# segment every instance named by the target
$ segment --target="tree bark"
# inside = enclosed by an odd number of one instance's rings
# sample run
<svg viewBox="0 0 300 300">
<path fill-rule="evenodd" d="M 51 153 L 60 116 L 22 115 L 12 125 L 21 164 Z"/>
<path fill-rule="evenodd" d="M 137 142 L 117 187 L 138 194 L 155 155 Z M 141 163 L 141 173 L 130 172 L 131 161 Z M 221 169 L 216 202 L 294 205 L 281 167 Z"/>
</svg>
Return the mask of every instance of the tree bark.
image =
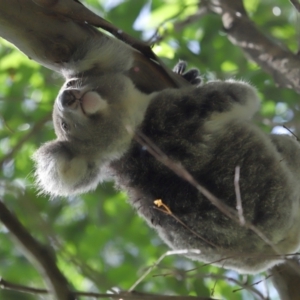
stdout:
<svg viewBox="0 0 300 300">
<path fill-rule="evenodd" d="M 208 0 L 211 10 L 220 15 L 229 40 L 235 45 L 241 48 L 248 58 L 256 62 L 263 70 L 272 75 L 278 86 L 283 87 L 291 88 L 300 93 L 300 59 L 298 55 L 293 53 L 274 38 L 272 39 L 261 32 L 249 18 L 243 5 L 243 0 Z"/>
<path fill-rule="evenodd" d="M 102 39 L 104 34 L 93 27 L 86 22 L 79 22 L 67 16 L 58 13 L 52 10 L 42 7 L 29 0 L 0 0 L 0 36 L 15 45 L 21 51 L 31 59 L 50 69 L 59 72 L 72 55 L 77 48 L 90 38 L 97 39 Z M 188 84 L 181 76 L 167 71 L 158 63 L 150 59 L 140 52 L 132 48 L 132 51 L 135 58 L 134 67 L 139 69 L 138 73 L 133 70 L 128 74 L 137 87 L 144 92 L 149 93 L 171 87 L 183 86 Z M 44 2 L 52 2 L 49 0 L 44 0 Z M 56 0 L 62 2 L 65 0 Z"/>
<path fill-rule="evenodd" d="M 275 267 L 270 270 L 270 274 L 272 275 L 272 281 L 279 294 L 281 300 L 300 300 L 300 276 L 299 274 L 300 270 L 300 266 L 299 261 L 295 259 L 296 260 L 289 260 L 284 264 Z"/>
</svg>

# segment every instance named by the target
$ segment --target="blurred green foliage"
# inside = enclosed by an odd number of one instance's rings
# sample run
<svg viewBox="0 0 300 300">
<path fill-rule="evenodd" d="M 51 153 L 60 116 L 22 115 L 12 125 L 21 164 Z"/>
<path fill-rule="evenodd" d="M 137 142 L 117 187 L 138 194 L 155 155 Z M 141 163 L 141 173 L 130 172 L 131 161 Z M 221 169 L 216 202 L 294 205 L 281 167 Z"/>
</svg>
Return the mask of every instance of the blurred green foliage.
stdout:
<svg viewBox="0 0 300 300">
<path fill-rule="evenodd" d="M 55 248 L 59 267 L 77 290 L 105 292 L 116 285 L 125 290 L 130 288 L 148 266 L 154 263 L 168 249 L 126 202 L 126 195 L 114 191 L 112 183 L 105 183 L 94 192 L 83 196 L 64 199 L 55 198 L 50 201 L 47 197 L 38 196 L 33 184 L 31 155 L 40 144 L 53 138 L 54 134 L 50 116 L 52 105 L 62 81 L 61 76 L 43 68 L 29 59 L 4 40 L 0 40 L 0 158 L 2 165 L 0 179 L 0 196 L 37 240 Z M 171 67 L 180 59 L 187 60 L 190 66 L 199 68 L 205 80 L 215 78 L 225 79 L 230 77 L 241 78 L 254 84 L 258 88 L 262 101 L 261 113 L 257 118 L 257 123 L 269 133 L 276 124 L 291 122 L 295 128 L 299 127 L 299 114 L 298 95 L 292 90 L 276 88 L 273 79 L 258 66 L 245 58 L 240 49 L 232 45 L 228 40 L 218 16 L 209 14 L 177 31 L 176 27 L 182 20 L 197 11 L 197 0 L 91 0 L 86 2 L 99 14 L 130 34 L 145 40 L 154 36 L 156 29 L 163 38 L 153 49 Z M 204 278 L 205 274 L 214 273 L 242 280 L 242 276 L 210 266 L 201 267 L 201 263 L 193 262 L 181 257 L 168 257 L 151 273 L 157 275 L 167 273 L 174 274 L 166 276 L 147 277 L 138 287 L 140 291 L 168 294 L 210 296 L 229 299 L 255 299 L 252 294 L 244 290 L 232 292 L 240 286 L 221 279 Z M 288 1 L 250 0 L 245 2 L 249 15 L 265 34 L 271 35 L 292 50 L 296 52 L 298 46 L 297 21 L 296 13 Z M 41 276 L 23 255 L 21 251 L 11 240 L 6 228 L 0 224 L 0 276 L 7 280 L 28 286 L 43 287 L 43 282 Z M 0 299 L 38 299 L 33 296 L 0 290 Z M 173 270 L 187 270 L 197 267 L 197 271 L 182 274 Z M 276 299 L 276 294 L 267 281 L 271 299 Z M 261 276 L 249 277 L 249 282 L 256 282 L 265 277 Z M 254 287 L 263 292 L 264 282 Z M 19 142 L 26 137 L 24 144 Z"/>
</svg>

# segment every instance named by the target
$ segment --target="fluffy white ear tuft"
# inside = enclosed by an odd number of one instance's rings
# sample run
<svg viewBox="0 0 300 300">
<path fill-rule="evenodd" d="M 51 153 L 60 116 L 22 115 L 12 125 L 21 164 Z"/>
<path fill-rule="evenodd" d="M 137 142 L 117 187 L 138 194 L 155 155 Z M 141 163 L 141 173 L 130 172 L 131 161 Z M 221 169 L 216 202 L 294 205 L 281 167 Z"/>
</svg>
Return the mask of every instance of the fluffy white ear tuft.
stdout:
<svg viewBox="0 0 300 300">
<path fill-rule="evenodd" d="M 68 147 L 68 142 L 56 141 L 52 141 L 45 144 L 36 151 L 32 157 L 36 165 L 36 169 L 35 173 L 36 181 L 40 189 L 41 193 L 49 194 L 53 196 L 65 196 L 83 193 L 96 188 L 100 180 L 100 166 L 96 162 L 79 155 L 75 156 Z"/>
</svg>

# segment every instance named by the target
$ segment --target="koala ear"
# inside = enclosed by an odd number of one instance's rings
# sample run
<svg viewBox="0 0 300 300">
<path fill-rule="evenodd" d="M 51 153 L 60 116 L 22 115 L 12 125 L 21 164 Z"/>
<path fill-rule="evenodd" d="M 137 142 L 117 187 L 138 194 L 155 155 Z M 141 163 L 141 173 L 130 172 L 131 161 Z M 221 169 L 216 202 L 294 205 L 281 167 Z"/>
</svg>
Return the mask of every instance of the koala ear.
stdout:
<svg viewBox="0 0 300 300">
<path fill-rule="evenodd" d="M 87 158 L 79 154 L 76 154 L 71 150 L 70 143 L 66 141 L 59 141 L 57 140 L 46 143 L 35 152 L 32 158 L 35 162 L 36 170 L 35 172 L 36 182 L 40 189 L 41 193 L 49 194 L 53 196 L 65 196 L 83 193 L 96 188 L 100 180 L 100 164 L 91 158 Z"/>
</svg>

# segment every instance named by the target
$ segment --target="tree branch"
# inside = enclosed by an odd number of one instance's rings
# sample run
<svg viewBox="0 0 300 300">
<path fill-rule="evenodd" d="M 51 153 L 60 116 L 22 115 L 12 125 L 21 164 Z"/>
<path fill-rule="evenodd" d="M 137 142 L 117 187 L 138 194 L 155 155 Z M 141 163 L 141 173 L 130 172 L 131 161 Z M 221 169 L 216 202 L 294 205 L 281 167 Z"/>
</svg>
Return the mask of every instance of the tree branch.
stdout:
<svg viewBox="0 0 300 300">
<path fill-rule="evenodd" d="M 290 1 L 297 11 L 300 12 L 300 2 L 299 4 L 298 0 L 290 0 Z"/>
<path fill-rule="evenodd" d="M 228 35 L 229 40 L 235 45 L 241 48 L 245 53 L 249 57 L 259 65 L 267 72 L 272 75 L 277 84 L 282 87 L 292 88 L 293 89 L 300 93 L 300 60 L 298 56 L 282 46 L 279 42 L 275 42 L 275 39 L 271 39 L 259 31 L 253 22 L 248 17 L 242 2 L 241 0 L 220 0 L 214 1 L 210 0 L 210 8 L 215 12 L 221 16 L 224 28 Z"/>
<path fill-rule="evenodd" d="M 135 59 L 134 66 L 128 75 L 139 89 L 148 93 L 170 87 L 177 87 L 189 85 L 187 81 L 167 68 L 154 54 L 148 45 L 131 37 L 108 22 L 99 17 L 77 2 L 72 0 L 34 0 L 0 0 L 0 36 L 12 43 L 28 56 L 44 66 L 55 71 L 60 72 L 64 65 L 70 58 L 77 48 L 91 38 L 95 40 L 106 38 L 111 38 L 96 29 L 92 25 L 106 29 L 125 41 L 132 46 L 143 51 L 142 53 L 132 48 L 132 53 Z M 138 75 L 135 70 L 139 70 Z"/>
<path fill-rule="evenodd" d="M 95 299 L 102 298 L 132 300 L 218 300 L 212 298 L 197 296 L 173 296 L 153 294 L 142 293 L 134 291 L 130 292 L 124 291 L 119 291 L 116 293 L 104 293 L 106 294 L 91 292 L 82 292 L 78 291 L 73 293 L 74 296 L 78 296 L 89 297 Z M 29 287 L 12 283 L 7 281 L 3 279 L 0 279 L 0 285 L 3 289 L 7 289 L 21 292 L 33 294 L 38 295 L 44 295 L 50 294 L 48 290 Z"/>
<path fill-rule="evenodd" d="M 300 269 L 299 259 L 291 259 L 285 263 L 275 267 L 270 270 L 270 274 L 272 275 L 272 281 L 279 294 L 280 298 L 286 300 L 300 300 L 300 294 L 299 290 L 300 284 L 300 278 L 299 273 L 295 270 Z"/>
<path fill-rule="evenodd" d="M 38 269 L 43 276 L 49 289 L 54 296 L 58 300 L 74 300 L 76 299 L 70 289 L 69 284 L 67 280 L 57 267 L 55 259 L 54 254 L 50 252 L 48 248 L 42 245 L 33 238 L 31 234 L 27 231 L 14 215 L 10 212 L 2 201 L 0 201 L 0 219 L 13 236 L 14 240 L 19 243 L 24 251 L 24 253 L 27 257 Z"/>
</svg>

